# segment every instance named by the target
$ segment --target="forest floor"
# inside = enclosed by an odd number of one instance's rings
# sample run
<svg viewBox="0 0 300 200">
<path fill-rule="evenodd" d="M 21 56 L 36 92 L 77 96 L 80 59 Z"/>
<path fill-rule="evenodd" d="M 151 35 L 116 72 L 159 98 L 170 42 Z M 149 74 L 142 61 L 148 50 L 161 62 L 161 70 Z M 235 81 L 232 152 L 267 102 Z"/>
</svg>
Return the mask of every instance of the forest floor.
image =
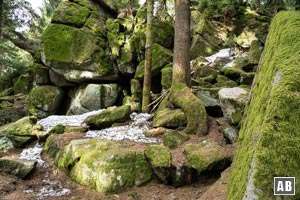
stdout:
<svg viewBox="0 0 300 200">
<path fill-rule="evenodd" d="M 165 185 L 158 180 L 154 180 L 141 187 L 134 187 L 120 194 L 110 195 L 105 196 L 100 193 L 78 184 L 73 181 L 66 175 L 64 171 L 60 170 L 54 166 L 53 160 L 44 152 L 41 157 L 50 165 L 46 168 L 38 164 L 35 170 L 30 176 L 23 180 L 11 175 L 0 172 L 0 200 L 23 200 L 40 199 L 51 200 L 58 199 L 67 200 L 71 199 L 98 200 L 180 200 L 226 200 L 226 190 L 229 168 L 221 174 L 215 174 L 207 176 L 192 184 L 181 187 L 176 187 Z M 226 154 L 234 155 L 236 145 L 227 145 L 222 133 L 219 132 L 215 118 L 209 118 L 209 134 L 204 137 L 199 137 L 191 134 L 190 140 L 176 149 L 172 151 L 172 161 L 173 165 L 186 164 L 183 148 L 186 143 L 197 143 L 207 139 L 212 139 L 225 146 L 224 150 Z M 73 139 L 83 138 L 84 134 L 73 133 L 75 134 L 68 134 L 68 137 L 62 137 L 60 141 L 63 146 Z M 0 152 L 0 157 L 18 157 L 23 149 Z M 145 144 L 137 143 L 134 145 L 138 149 L 145 147 Z M 58 194 L 64 190 L 69 191 L 64 195 Z M 55 191 L 58 196 L 47 196 L 47 194 L 55 194 Z"/>
</svg>

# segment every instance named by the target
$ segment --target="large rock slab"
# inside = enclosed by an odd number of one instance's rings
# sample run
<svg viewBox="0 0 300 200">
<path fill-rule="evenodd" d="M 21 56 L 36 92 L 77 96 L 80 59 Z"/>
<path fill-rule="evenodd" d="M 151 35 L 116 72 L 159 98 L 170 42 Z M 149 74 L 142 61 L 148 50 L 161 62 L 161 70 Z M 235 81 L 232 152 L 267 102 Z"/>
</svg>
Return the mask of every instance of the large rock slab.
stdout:
<svg viewBox="0 0 300 200">
<path fill-rule="evenodd" d="M 87 139 L 85 140 L 73 140 L 69 145 L 65 147 L 63 152 L 58 160 L 58 166 L 66 170 L 71 178 L 81 184 L 97 190 L 97 191 L 105 193 L 115 193 L 123 191 L 126 189 L 135 185 L 139 186 L 151 180 L 152 172 L 142 152 L 131 150 L 128 145 L 100 139 Z"/>
<path fill-rule="evenodd" d="M 0 128 L 0 137 L 4 146 L 3 148 L 8 145 L 8 147 L 11 147 L 11 143 L 8 141 L 11 141 L 15 148 L 16 147 L 21 147 L 36 139 L 36 135 L 34 134 L 34 130 L 38 130 L 42 128 L 38 125 L 35 125 L 37 121 L 38 120 L 34 117 L 25 117 L 13 123 L 5 125 L 1 127 Z"/>
<path fill-rule="evenodd" d="M 14 158 L 1 158 L 0 161 L 0 171 L 5 172 L 10 174 L 15 175 L 23 179 L 24 178 L 25 178 L 31 173 L 32 173 L 37 163 L 36 161 L 26 160 Z"/>
<path fill-rule="evenodd" d="M 71 104 L 67 112 L 68 115 L 75 114 L 80 114 L 95 110 L 100 110 L 98 109 L 106 108 L 112 106 L 117 102 L 120 92 L 120 86 L 117 84 L 85 84 L 69 92 L 69 96 L 71 97 Z"/>
<path fill-rule="evenodd" d="M 251 101 L 246 112 L 246 116 L 243 120 L 239 134 L 238 147 L 234 160 L 228 188 L 228 195 L 227 199 L 231 200 L 240 199 L 250 200 L 261 199 L 274 199 L 273 182 L 273 178 L 277 176 L 292 177 L 296 180 L 300 180 L 300 173 L 299 169 L 300 163 L 300 127 L 299 123 L 300 119 L 300 97 L 299 93 L 300 77 L 300 67 L 299 58 L 295 55 L 299 53 L 300 39 L 299 41 L 300 21 L 300 13 L 292 11 L 284 11 L 276 15 L 272 21 L 263 55 L 261 59 L 259 70 L 252 90 Z M 296 188 L 295 196 L 291 196 L 291 199 L 300 199 L 300 191 Z"/>
</svg>

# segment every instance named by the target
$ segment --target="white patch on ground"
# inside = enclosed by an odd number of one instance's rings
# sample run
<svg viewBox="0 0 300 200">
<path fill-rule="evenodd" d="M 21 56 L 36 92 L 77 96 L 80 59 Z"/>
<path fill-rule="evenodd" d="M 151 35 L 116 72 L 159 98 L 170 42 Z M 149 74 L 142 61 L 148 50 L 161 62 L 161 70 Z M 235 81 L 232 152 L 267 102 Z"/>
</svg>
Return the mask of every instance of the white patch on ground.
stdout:
<svg viewBox="0 0 300 200">
<path fill-rule="evenodd" d="M 21 159 L 37 161 L 37 163 L 41 166 L 46 168 L 49 167 L 49 164 L 43 160 L 42 161 L 41 154 L 43 150 L 43 146 L 37 143 L 33 148 L 28 148 L 23 150 L 20 155 L 19 158 Z"/>
<path fill-rule="evenodd" d="M 44 129 L 45 131 L 49 131 L 50 130 L 55 126 L 59 124 L 61 124 L 65 126 L 82 126 L 82 124 L 85 118 L 86 118 L 89 116 L 100 113 L 105 110 L 104 109 L 100 109 L 100 110 L 88 112 L 80 115 L 72 115 L 68 116 L 58 115 L 52 115 L 48 117 L 38 121 L 37 124 L 41 125 Z"/>
<path fill-rule="evenodd" d="M 133 113 L 130 115 L 131 121 L 129 125 L 115 127 L 99 130 L 91 130 L 86 133 L 86 138 L 100 138 L 118 141 L 123 140 L 128 140 L 136 142 L 147 143 L 160 143 L 162 140 L 155 138 L 149 138 L 144 135 L 145 131 L 151 128 L 152 122 L 148 120 L 152 119 L 152 115 L 144 113 Z M 43 127 L 45 131 L 49 131 L 52 128 L 58 124 L 61 124 L 65 126 L 82 126 L 86 125 L 83 122 L 86 117 L 96 114 L 100 113 L 105 110 L 103 109 L 99 110 L 77 115 L 66 116 L 54 115 L 50 116 L 39 121 L 36 123 Z"/>
<path fill-rule="evenodd" d="M 100 130 L 91 130 L 86 133 L 86 137 L 91 138 L 100 138 L 118 141 L 123 140 L 128 140 L 136 142 L 147 143 L 160 143 L 161 141 L 160 139 L 154 138 L 149 138 L 144 135 L 145 131 L 151 128 L 152 123 L 148 120 L 152 118 L 152 115 L 144 113 L 136 114 L 138 113 L 131 113 L 130 117 L 132 121 L 129 125 L 114 127 L 109 128 Z"/>
<path fill-rule="evenodd" d="M 245 53 L 238 54 L 234 56 L 230 57 L 231 61 L 231 62 L 228 63 L 224 66 L 227 67 L 232 67 L 233 63 L 236 58 L 243 58 L 247 57 L 248 53 L 247 52 L 243 52 Z"/>
<path fill-rule="evenodd" d="M 69 189 L 63 188 L 62 184 L 60 181 L 56 180 L 52 181 L 50 179 L 46 179 L 42 181 L 43 188 L 42 186 L 42 188 L 37 195 L 37 199 L 43 199 L 46 197 L 58 197 L 62 196 L 67 195 L 71 192 Z"/>
<path fill-rule="evenodd" d="M 234 54 L 234 50 L 230 48 L 227 48 L 219 50 L 219 52 L 208 57 L 205 57 L 205 59 L 209 61 L 211 63 L 213 63 L 216 59 L 217 58 L 234 58 L 232 57 Z"/>
</svg>

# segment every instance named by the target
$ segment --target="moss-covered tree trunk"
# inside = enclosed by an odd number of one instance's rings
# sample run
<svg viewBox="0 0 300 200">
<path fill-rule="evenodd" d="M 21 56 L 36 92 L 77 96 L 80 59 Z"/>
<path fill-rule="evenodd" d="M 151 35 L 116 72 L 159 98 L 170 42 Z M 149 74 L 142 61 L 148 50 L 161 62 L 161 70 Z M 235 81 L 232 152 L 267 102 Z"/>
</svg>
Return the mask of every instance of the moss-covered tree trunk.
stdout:
<svg viewBox="0 0 300 200">
<path fill-rule="evenodd" d="M 207 123 L 207 115 L 204 107 L 201 100 L 196 97 L 188 86 L 190 86 L 191 79 L 190 74 L 190 40 L 191 42 L 190 33 L 190 0 L 176 0 L 175 11 L 175 29 L 174 50 L 173 67 L 172 84 L 168 98 L 169 102 L 175 106 L 182 109 L 187 119 L 187 124 L 186 128 L 181 132 L 191 134 L 206 135 L 208 130 Z"/>
<path fill-rule="evenodd" d="M 273 18 L 260 64 L 255 83 L 252 90 L 252 97 L 240 129 L 239 135 L 238 148 L 235 156 L 228 186 L 228 200 L 238 200 L 243 199 L 248 200 L 259 199 L 263 200 L 280 199 L 300 199 L 299 181 L 300 179 L 300 114 L 300 66 L 299 57 L 300 53 L 299 49 L 300 43 L 299 35 L 300 29 L 300 12 L 280 12 L 280 13 Z M 288 196 L 288 198 L 275 198 L 273 188 L 273 177 L 295 177 L 296 183 L 295 196 Z"/>
<path fill-rule="evenodd" d="M 175 31 L 174 46 L 173 69 L 173 80 L 172 78 L 173 83 L 184 83 L 190 86 L 191 79 L 190 72 L 190 43 L 191 39 L 190 34 L 190 0 L 175 0 Z"/>
<path fill-rule="evenodd" d="M 152 56 L 152 47 L 151 49 L 152 43 L 152 26 L 153 6 L 153 0 L 147 0 L 147 16 L 146 35 L 146 45 L 145 60 L 144 75 L 143 90 L 142 107 L 142 111 L 144 112 L 148 112 L 149 110 L 150 99 L 151 81 L 151 68 L 152 62 L 151 64 Z"/>
</svg>

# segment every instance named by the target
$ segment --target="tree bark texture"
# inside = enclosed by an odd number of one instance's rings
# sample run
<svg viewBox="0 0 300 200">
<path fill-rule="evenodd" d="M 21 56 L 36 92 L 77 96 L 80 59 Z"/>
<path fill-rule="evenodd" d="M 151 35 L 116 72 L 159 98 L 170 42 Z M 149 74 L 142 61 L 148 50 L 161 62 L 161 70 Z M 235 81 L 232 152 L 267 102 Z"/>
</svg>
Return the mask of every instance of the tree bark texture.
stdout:
<svg viewBox="0 0 300 200">
<path fill-rule="evenodd" d="M 189 56 L 190 50 L 190 0 L 176 0 L 175 5 L 175 32 L 174 47 L 173 70 L 173 79 L 172 84 L 179 83 L 184 83 L 190 86 L 190 54 Z"/>
<path fill-rule="evenodd" d="M 149 112 L 150 97 L 151 83 L 151 68 L 152 62 L 151 64 L 152 58 L 152 27 L 153 7 L 153 0 L 147 0 L 147 16 L 146 35 L 146 43 L 145 58 L 144 75 L 143 90 L 142 107 L 142 111 L 145 112 Z"/>
</svg>

